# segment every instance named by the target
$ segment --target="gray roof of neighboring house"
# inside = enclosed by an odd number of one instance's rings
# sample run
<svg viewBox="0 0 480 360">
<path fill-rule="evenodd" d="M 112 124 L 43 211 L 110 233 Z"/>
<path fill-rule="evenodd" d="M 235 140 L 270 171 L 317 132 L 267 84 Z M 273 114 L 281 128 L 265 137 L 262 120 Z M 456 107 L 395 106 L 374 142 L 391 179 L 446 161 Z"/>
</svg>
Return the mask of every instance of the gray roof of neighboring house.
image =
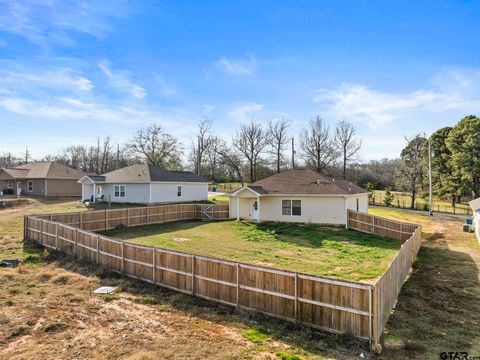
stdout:
<svg viewBox="0 0 480 360">
<path fill-rule="evenodd" d="M 9 175 L 13 179 L 36 179 L 40 178 L 53 179 L 67 179 L 78 180 L 86 174 L 79 170 L 54 162 L 35 162 L 21 165 L 14 168 L 6 168 L 2 169 L 4 173 Z"/>
<path fill-rule="evenodd" d="M 341 180 L 331 179 L 312 170 L 308 169 L 294 169 L 287 170 L 258 181 L 246 187 L 262 195 L 287 194 L 302 195 L 342 195 L 368 193 L 368 191 L 346 180 Z"/>
<path fill-rule="evenodd" d="M 120 169 L 98 176 L 87 175 L 88 178 L 95 182 L 118 183 L 122 182 L 129 183 L 169 182 L 199 182 L 204 183 L 209 182 L 202 177 L 192 172 L 178 171 L 171 171 L 150 165 L 144 164 L 135 164 L 130 166 Z"/>
<path fill-rule="evenodd" d="M 469 202 L 469 204 L 471 207 L 473 211 L 479 211 L 480 209 L 480 197 L 478 198 L 477 198 Z"/>
</svg>

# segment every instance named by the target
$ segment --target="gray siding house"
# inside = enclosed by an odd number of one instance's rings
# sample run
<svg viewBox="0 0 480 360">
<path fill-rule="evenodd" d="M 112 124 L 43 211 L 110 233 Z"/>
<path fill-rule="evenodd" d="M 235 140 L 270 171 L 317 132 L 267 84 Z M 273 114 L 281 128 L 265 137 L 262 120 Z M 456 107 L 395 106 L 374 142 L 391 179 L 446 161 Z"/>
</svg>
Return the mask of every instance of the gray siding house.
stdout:
<svg viewBox="0 0 480 360">
<path fill-rule="evenodd" d="M 208 181 L 194 173 L 182 171 L 171 171 L 153 166 L 144 164 L 136 164 L 124 168 L 101 175 L 87 175 L 78 181 L 82 186 L 82 201 L 89 201 L 93 202 L 106 201 L 121 203 L 137 203 L 141 204 L 158 203 L 186 202 L 208 200 Z"/>
<path fill-rule="evenodd" d="M 20 191 L 22 195 L 41 196 L 48 197 L 77 196 L 81 196 L 81 185 L 78 184 L 78 180 L 86 174 L 83 172 L 55 162 L 35 162 L 18 166 L 14 168 L 0 168 L 0 188 L 4 193 L 10 191 L 16 194 Z"/>
</svg>

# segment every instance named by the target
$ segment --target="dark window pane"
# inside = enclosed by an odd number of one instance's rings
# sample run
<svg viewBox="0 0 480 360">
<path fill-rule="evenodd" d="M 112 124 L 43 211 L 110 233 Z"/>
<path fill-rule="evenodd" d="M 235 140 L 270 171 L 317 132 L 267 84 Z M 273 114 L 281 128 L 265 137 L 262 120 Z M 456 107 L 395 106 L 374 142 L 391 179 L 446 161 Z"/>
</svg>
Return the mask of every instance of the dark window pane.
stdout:
<svg viewBox="0 0 480 360">
<path fill-rule="evenodd" d="M 292 211 L 291 210 L 291 200 L 282 200 L 282 215 L 291 215 Z"/>
<path fill-rule="evenodd" d="M 301 200 L 293 200 L 292 203 L 292 215 L 296 216 L 300 216 L 301 214 Z"/>
</svg>

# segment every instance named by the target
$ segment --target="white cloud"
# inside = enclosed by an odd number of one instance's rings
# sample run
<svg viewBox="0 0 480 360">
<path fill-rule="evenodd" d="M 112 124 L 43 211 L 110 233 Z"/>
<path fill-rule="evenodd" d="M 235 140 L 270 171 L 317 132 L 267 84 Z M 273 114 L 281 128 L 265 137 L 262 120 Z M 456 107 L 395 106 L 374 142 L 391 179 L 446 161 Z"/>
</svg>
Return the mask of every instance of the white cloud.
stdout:
<svg viewBox="0 0 480 360">
<path fill-rule="evenodd" d="M 224 56 L 218 60 L 214 62 L 214 67 L 226 73 L 233 75 L 253 75 L 256 71 L 257 66 L 257 62 L 253 55 L 248 55 L 246 59 L 234 59 L 228 58 Z"/>
<path fill-rule="evenodd" d="M 0 0 L 0 30 L 8 32 L 25 38 L 32 43 L 43 46 L 54 44 L 69 46 L 73 46 L 77 43 L 66 33 L 73 31 L 87 34 L 99 38 L 105 38 L 112 30 L 109 22 L 111 18 L 125 16 L 127 12 L 125 1 L 110 1 L 94 2 L 89 0 L 64 2 L 58 0 L 40 1 L 20 1 Z"/>
<path fill-rule="evenodd" d="M 212 112 L 213 110 L 214 112 L 215 107 L 211 105 L 207 104 L 204 104 L 203 106 L 203 110 L 204 114 L 207 114 Z"/>
<path fill-rule="evenodd" d="M 401 121 L 405 119 L 411 119 L 416 116 L 420 119 L 433 117 L 438 114 L 450 111 L 462 113 L 474 113 L 480 111 L 480 72 L 476 71 L 471 72 L 463 71 L 445 71 L 434 78 L 429 88 L 399 93 L 375 90 L 361 84 L 345 84 L 335 89 L 327 90 L 323 89 L 316 92 L 313 101 L 320 104 L 327 110 L 327 113 L 338 118 L 345 118 L 360 121 L 367 121 L 372 129 L 389 123 Z"/>
<path fill-rule="evenodd" d="M 161 76 L 157 75 L 154 76 L 158 84 L 160 93 L 165 96 L 169 97 L 177 95 L 179 92 L 178 88 L 174 85 L 164 80 Z"/>
<path fill-rule="evenodd" d="M 4 84 L 17 89 L 22 89 L 31 88 L 37 86 L 43 88 L 55 88 L 68 89 L 74 91 L 88 92 L 94 88 L 93 83 L 88 79 L 82 75 L 75 72 L 67 68 L 56 68 L 58 69 L 47 70 L 35 73 L 30 72 L 25 69 L 19 69 L 0 71 L 0 74 Z"/>
<path fill-rule="evenodd" d="M 122 92 L 126 92 L 130 94 L 133 98 L 141 99 L 146 96 L 146 92 L 144 88 L 136 84 L 130 80 L 130 74 L 125 71 L 119 71 L 113 72 L 108 66 L 106 62 L 100 62 L 99 67 L 103 73 L 107 76 L 112 87 Z"/>
<path fill-rule="evenodd" d="M 228 119 L 231 119 L 237 122 L 244 122 L 249 121 L 265 108 L 264 104 L 260 104 L 253 102 L 244 102 L 238 105 L 237 105 L 232 109 L 228 112 Z"/>
</svg>

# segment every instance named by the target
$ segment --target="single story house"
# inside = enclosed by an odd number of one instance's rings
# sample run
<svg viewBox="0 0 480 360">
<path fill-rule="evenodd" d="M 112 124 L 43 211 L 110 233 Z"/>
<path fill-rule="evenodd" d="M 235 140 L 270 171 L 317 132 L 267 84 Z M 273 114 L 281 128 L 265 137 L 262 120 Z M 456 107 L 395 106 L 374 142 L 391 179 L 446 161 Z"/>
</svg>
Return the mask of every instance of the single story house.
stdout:
<svg viewBox="0 0 480 360">
<path fill-rule="evenodd" d="M 4 193 L 10 191 L 17 195 L 19 190 L 23 195 L 42 196 L 48 197 L 77 196 L 81 196 L 81 185 L 78 184 L 78 180 L 83 177 L 85 173 L 59 163 L 50 161 L 48 162 L 34 162 L 25 164 L 12 168 L 0 168 L 0 188 Z"/>
<path fill-rule="evenodd" d="M 480 197 L 468 202 L 471 207 L 473 211 L 473 224 L 478 241 L 480 242 Z"/>
<path fill-rule="evenodd" d="M 208 200 L 208 181 L 194 173 L 182 171 L 170 171 L 150 165 L 144 164 L 136 164 L 101 175 L 86 175 L 78 181 L 82 187 L 82 201 L 106 201 L 122 203 L 140 203 L 138 204 L 181 202 L 197 201 Z"/>
<path fill-rule="evenodd" d="M 310 169 L 294 169 L 281 172 L 241 188 L 230 194 L 230 217 L 239 220 L 287 222 L 331 224 L 340 225 L 347 225 L 347 209 L 368 213 L 368 191 L 348 181 L 328 178 Z"/>
</svg>

